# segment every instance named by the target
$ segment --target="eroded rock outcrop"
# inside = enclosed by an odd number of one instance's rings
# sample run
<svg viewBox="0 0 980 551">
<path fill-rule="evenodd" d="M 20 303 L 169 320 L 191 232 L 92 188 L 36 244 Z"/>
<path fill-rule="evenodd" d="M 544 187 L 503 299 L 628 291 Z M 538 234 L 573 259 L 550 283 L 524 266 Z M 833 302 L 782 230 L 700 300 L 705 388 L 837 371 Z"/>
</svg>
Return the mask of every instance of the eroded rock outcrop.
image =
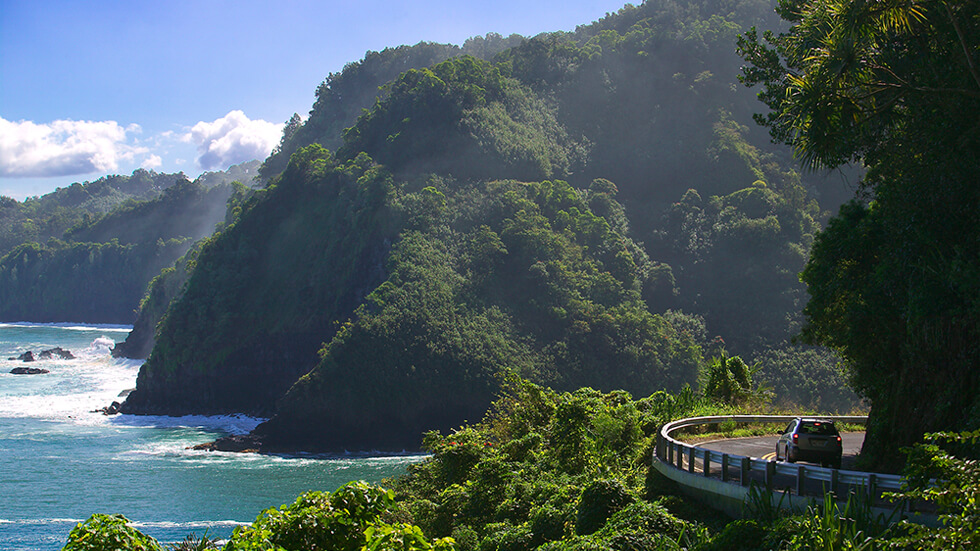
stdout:
<svg viewBox="0 0 980 551">
<path fill-rule="evenodd" d="M 44 369 L 40 368 L 19 367 L 11 370 L 10 373 L 13 374 L 24 374 L 29 375 L 44 374 L 49 373 L 49 370 Z"/>
<path fill-rule="evenodd" d="M 70 360 L 76 358 L 71 351 L 58 347 L 42 351 L 38 354 L 37 359 L 41 360 L 50 359 L 57 357 L 61 359 Z"/>
<path fill-rule="evenodd" d="M 70 360 L 75 358 L 71 351 L 58 347 L 44 350 L 35 355 L 34 352 L 29 350 L 16 357 L 11 357 L 7 360 L 14 361 L 32 362 L 39 360 L 49 360 L 56 357 L 61 359 Z"/>
</svg>

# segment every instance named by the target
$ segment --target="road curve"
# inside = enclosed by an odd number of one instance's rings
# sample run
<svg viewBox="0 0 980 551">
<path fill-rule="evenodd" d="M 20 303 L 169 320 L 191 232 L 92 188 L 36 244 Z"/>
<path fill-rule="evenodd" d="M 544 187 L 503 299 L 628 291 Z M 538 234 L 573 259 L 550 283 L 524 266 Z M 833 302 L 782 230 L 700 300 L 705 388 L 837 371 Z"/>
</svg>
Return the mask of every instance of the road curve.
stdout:
<svg viewBox="0 0 980 551">
<path fill-rule="evenodd" d="M 696 444 L 701 448 L 731 454 L 771 460 L 775 459 L 775 445 L 778 435 L 769 436 L 723 439 Z M 853 470 L 855 456 L 859 453 L 864 441 L 865 432 L 853 432 L 851 433 L 842 433 L 843 454 L 842 459 L 842 470 Z"/>
</svg>

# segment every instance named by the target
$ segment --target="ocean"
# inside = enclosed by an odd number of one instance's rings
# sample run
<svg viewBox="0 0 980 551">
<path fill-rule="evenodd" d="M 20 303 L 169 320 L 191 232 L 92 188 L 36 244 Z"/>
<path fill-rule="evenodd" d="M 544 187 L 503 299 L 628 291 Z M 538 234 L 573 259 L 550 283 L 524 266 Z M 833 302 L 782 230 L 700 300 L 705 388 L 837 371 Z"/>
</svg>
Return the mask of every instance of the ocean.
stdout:
<svg viewBox="0 0 980 551">
<path fill-rule="evenodd" d="M 109 354 L 114 343 L 124 340 L 131 327 L 54 324 L 0 323 L 0 549 L 9 551 L 61 549 L 73 527 L 94 513 L 123 514 L 140 530 L 164 543 L 178 542 L 191 533 L 219 539 L 227 538 L 236 526 L 252 522 L 262 510 L 292 502 L 306 490 L 332 491 L 351 479 L 377 483 L 405 472 L 408 465 L 421 459 L 418 455 L 277 456 L 197 451 L 188 448 L 224 435 L 246 433 L 263 420 L 244 416 L 186 417 L 107 415 L 94 411 L 108 405 L 134 386 L 141 361 L 114 359 Z M 77 358 L 42 360 L 29 363 L 9 359 L 30 350 L 35 353 L 56 347 L 70 350 Z M 35 367 L 49 370 L 46 374 L 18 375 L 8 373 L 15 367 Z"/>
</svg>

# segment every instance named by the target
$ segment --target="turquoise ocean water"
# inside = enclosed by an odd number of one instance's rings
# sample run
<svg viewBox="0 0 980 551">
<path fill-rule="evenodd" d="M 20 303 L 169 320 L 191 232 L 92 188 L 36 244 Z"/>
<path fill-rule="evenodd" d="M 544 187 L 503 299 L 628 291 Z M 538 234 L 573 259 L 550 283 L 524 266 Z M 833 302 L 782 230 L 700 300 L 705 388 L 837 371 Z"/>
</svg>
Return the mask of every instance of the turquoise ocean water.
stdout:
<svg viewBox="0 0 980 551">
<path fill-rule="evenodd" d="M 121 513 L 137 528 L 165 543 L 180 541 L 189 533 L 226 538 L 236 526 L 251 522 L 262 509 L 291 502 L 305 490 L 333 490 L 349 480 L 377 481 L 403 473 L 407 465 L 421 458 L 411 455 L 374 457 L 363 455 L 333 457 L 291 456 L 267 456 L 196 451 L 187 448 L 226 434 L 246 433 L 262 420 L 242 416 L 204 417 L 106 416 L 92 411 L 112 403 L 123 391 L 133 388 L 141 361 L 111 359 L 110 346 L 126 337 L 130 327 L 0 323 L 0 549 L 8 551 L 61 549 L 74 525 L 95 513 Z M 72 351 L 78 359 L 38 361 L 28 364 L 7 359 L 29 350 L 36 352 L 58 346 Z M 41 367 L 51 372 L 39 375 L 13 375 L 8 372 L 18 366 Z"/>
</svg>

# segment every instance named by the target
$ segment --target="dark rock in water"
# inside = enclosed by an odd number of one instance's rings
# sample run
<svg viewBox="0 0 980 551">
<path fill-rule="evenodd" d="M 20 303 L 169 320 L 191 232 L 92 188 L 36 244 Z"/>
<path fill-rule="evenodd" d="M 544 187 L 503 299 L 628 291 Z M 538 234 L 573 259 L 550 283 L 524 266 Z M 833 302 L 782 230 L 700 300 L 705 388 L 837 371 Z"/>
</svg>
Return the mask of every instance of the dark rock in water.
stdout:
<svg viewBox="0 0 980 551">
<path fill-rule="evenodd" d="M 60 347 L 56 347 L 51 349 L 45 350 L 39 353 L 38 359 L 50 359 L 55 356 L 59 357 L 66 360 L 75 359 L 75 356 L 68 350 L 63 349 Z"/>
<path fill-rule="evenodd" d="M 75 357 L 71 351 L 57 347 L 39 352 L 37 356 L 29 350 L 15 358 L 7 358 L 12 361 L 17 360 L 25 362 L 32 362 L 38 360 L 47 360 L 56 357 L 67 360 L 75 359 Z"/>
<path fill-rule="evenodd" d="M 110 404 L 111 405 L 92 411 L 96 413 L 101 413 L 104 415 L 113 415 L 118 414 L 121 406 L 121 402 L 115 401 Z"/>
<path fill-rule="evenodd" d="M 10 373 L 13 374 L 25 374 L 30 375 L 50 373 L 45 369 L 37 368 L 19 367 L 11 370 Z"/>
<path fill-rule="evenodd" d="M 196 445 L 191 449 L 209 451 L 235 452 L 246 453 L 255 453 L 260 451 L 262 447 L 262 443 L 260 439 L 252 434 L 246 435 L 236 435 L 221 438 L 213 442 Z"/>
</svg>

